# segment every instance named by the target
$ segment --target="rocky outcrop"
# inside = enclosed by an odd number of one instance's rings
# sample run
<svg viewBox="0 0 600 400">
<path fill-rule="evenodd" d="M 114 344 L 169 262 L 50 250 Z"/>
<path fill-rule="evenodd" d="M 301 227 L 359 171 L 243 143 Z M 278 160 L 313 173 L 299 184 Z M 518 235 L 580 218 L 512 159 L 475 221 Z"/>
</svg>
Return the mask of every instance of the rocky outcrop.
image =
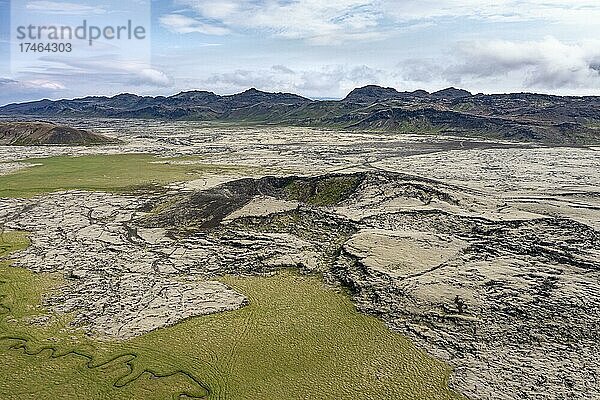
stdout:
<svg viewBox="0 0 600 400">
<path fill-rule="evenodd" d="M 393 88 L 385 88 L 374 85 L 370 85 L 352 90 L 343 101 L 349 103 L 363 104 L 367 105 L 385 101 L 387 100 L 419 98 L 425 98 L 430 95 L 428 92 L 420 90 L 412 92 L 400 92 Z"/>
<path fill-rule="evenodd" d="M 470 97 L 472 96 L 472 93 L 463 89 L 459 89 L 452 87 L 431 93 L 431 97 L 438 98 L 448 100 L 452 100 L 461 98 Z"/>
</svg>

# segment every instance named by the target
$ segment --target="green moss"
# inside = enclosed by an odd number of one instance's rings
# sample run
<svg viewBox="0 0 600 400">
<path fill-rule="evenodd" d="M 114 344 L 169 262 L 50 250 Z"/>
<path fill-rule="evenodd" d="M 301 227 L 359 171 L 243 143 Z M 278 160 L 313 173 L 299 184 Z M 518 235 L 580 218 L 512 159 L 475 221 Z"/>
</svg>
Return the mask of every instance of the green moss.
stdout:
<svg viewBox="0 0 600 400">
<path fill-rule="evenodd" d="M 289 200 L 292 200 L 306 202 L 311 196 L 313 190 L 309 182 L 298 180 L 294 180 L 285 187 L 286 193 Z"/>
<path fill-rule="evenodd" d="M 27 235 L 25 232 L 13 231 L 6 231 L 2 230 L 4 231 L 0 231 L 0 258 L 3 258 L 9 255 L 10 253 L 22 250 L 29 246 L 29 240 Z"/>
<path fill-rule="evenodd" d="M 401 121 L 396 130 L 401 133 L 422 134 L 438 134 L 442 132 L 442 131 L 448 127 L 437 125 L 437 126 L 432 124 L 428 121 L 424 119 L 415 119 L 413 120 Z"/>
<path fill-rule="evenodd" d="M 309 201 L 309 203 L 317 205 L 333 205 L 338 203 L 346 198 L 355 190 L 358 183 L 358 178 L 354 176 L 348 177 L 335 177 L 320 181 L 317 185 L 314 195 Z"/>
<path fill-rule="evenodd" d="M 173 195 L 155 204 L 149 212 L 149 215 L 157 215 L 167 210 L 181 201 L 186 197 L 178 195 Z"/>
<path fill-rule="evenodd" d="M 592 129 L 600 130 L 600 120 L 590 119 L 583 124 L 584 127 Z"/>
<path fill-rule="evenodd" d="M 189 158 L 160 158 L 147 154 L 120 154 L 118 155 L 96 155 L 77 157 L 55 157 L 39 159 L 30 159 L 26 162 L 40 165 L 24 169 L 12 174 L 0 176 L 0 197 L 30 197 L 38 194 L 62 190 L 80 189 L 84 190 L 121 192 L 135 190 L 141 188 L 156 188 L 172 182 L 197 179 L 209 173 L 234 173 L 239 171 L 239 167 L 203 164 Z M 195 161 L 186 163 L 177 161 Z"/>
<path fill-rule="evenodd" d="M 389 330 L 380 320 L 357 312 L 347 295 L 323 284 L 321 278 L 284 271 L 269 277 L 225 277 L 221 280 L 250 298 L 249 305 L 239 310 L 196 318 L 125 341 L 98 341 L 70 325 L 73 315 L 57 314 L 43 307 L 43 297 L 65 285 L 63 277 L 56 274 L 35 274 L 30 271 L 10 266 L 9 262 L 0 260 L 0 398 L 4 400 L 30 399 L 143 399 L 147 400 L 190 397 L 216 399 L 354 399 L 359 398 L 388 399 L 459 399 L 447 386 L 450 368 L 418 349 L 406 338 Z M 155 164 L 156 158 L 148 155 L 60 157 L 34 161 L 44 165 L 0 178 L 0 196 L 25 196 L 62 189 L 116 190 L 194 178 L 217 167 L 194 164 Z M 309 184 L 302 182 L 288 188 L 290 195 L 316 205 L 334 204 L 346 198 L 359 182 L 359 177 L 332 177 Z M 0 237 L 0 258 L 26 247 L 28 243 L 26 233 L 4 231 Z M 272 222 L 268 230 L 290 225 L 290 220 L 296 222 L 296 229 L 309 222 L 306 216 L 294 213 Z M 324 235 L 332 230 L 323 225 L 319 231 Z M 340 246 L 336 235 L 331 246 Z"/>
<path fill-rule="evenodd" d="M 345 199 L 355 190 L 359 183 L 359 177 L 350 175 L 348 176 L 331 177 L 314 182 L 310 180 L 295 180 L 286 186 L 287 195 L 289 199 L 303 202 L 309 204 L 320 206 L 329 206 L 337 204 Z"/>
</svg>

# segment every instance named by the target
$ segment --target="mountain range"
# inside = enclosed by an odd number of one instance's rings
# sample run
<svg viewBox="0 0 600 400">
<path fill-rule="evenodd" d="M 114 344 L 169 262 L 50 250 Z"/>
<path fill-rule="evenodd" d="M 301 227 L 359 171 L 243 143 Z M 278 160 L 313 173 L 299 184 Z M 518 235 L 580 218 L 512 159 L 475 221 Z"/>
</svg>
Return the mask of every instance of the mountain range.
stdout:
<svg viewBox="0 0 600 400">
<path fill-rule="evenodd" d="M 251 89 L 238 94 L 222 96 L 206 91 L 187 91 L 171 96 L 140 96 L 132 94 L 120 94 L 113 97 L 93 96 L 69 100 L 45 100 L 0 106 L 0 116 L 137 118 L 228 122 L 233 123 L 324 127 L 340 129 L 411 133 L 427 133 L 571 145 L 600 144 L 600 96 L 575 97 L 527 93 L 499 94 L 473 94 L 463 89 L 449 88 L 432 93 L 422 90 L 402 92 L 392 88 L 370 85 L 352 90 L 343 100 L 314 100 L 290 93 L 272 93 Z"/>
</svg>

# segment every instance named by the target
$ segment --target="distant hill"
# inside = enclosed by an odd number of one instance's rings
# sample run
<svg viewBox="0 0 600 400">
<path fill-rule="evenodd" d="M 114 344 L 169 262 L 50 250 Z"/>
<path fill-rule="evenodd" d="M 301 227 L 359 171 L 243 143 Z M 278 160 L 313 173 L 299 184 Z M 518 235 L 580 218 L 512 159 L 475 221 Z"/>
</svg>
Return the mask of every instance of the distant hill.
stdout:
<svg viewBox="0 0 600 400">
<path fill-rule="evenodd" d="M 120 141 L 83 130 L 41 122 L 0 122 L 0 145 L 94 145 L 116 143 Z"/>
<path fill-rule="evenodd" d="M 398 99 L 420 98 L 429 96 L 429 93 L 425 91 L 405 92 L 399 92 L 393 88 L 385 88 L 374 85 L 370 85 L 352 90 L 343 101 L 350 102 L 368 104 L 389 100 Z"/>
<path fill-rule="evenodd" d="M 493 95 L 473 94 L 463 89 L 449 88 L 432 93 L 421 90 L 400 92 L 395 89 L 371 85 L 352 90 L 343 100 L 313 100 L 289 93 L 272 93 L 251 89 L 238 94 L 222 96 L 206 91 L 187 91 L 169 97 L 161 96 L 154 97 L 123 94 L 112 97 L 88 97 L 70 100 L 44 100 L 0 107 L 0 114 L 4 115 L 123 118 L 143 118 L 177 120 L 216 121 L 236 123 L 326 127 L 356 130 L 370 130 L 386 132 L 431 133 L 571 145 L 600 143 L 600 97 L 566 97 L 526 93 Z"/>
<path fill-rule="evenodd" d="M 473 96 L 470 92 L 462 89 L 458 89 L 453 87 L 451 87 L 432 93 L 431 96 L 437 98 L 451 100 L 463 98 Z"/>
</svg>

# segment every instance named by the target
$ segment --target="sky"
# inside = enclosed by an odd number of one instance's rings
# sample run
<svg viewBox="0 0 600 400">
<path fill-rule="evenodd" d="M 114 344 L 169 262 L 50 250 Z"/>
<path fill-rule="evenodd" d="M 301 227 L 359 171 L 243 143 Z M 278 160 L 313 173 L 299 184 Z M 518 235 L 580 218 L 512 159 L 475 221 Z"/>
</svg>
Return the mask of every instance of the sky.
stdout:
<svg viewBox="0 0 600 400">
<path fill-rule="evenodd" d="M 313 98 L 342 98 L 353 88 L 370 84 L 393 87 L 400 91 L 422 89 L 432 91 L 451 86 L 464 88 L 475 93 L 536 92 L 566 95 L 600 95 L 600 1 L 594 0 L 288 0 L 78 0 L 52 1 L 30 0 L 0 0 L 0 104 L 47 98 L 70 98 L 91 95 L 112 95 L 125 92 L 147 95 L 169 95 L 187 90 L 208 90 L 220 94 L 236 93 L 252 87 L 262 90 L 291 92 Z M 78 26 L 84 22 L 102 28 L 131 24 L 144 28 L 144 40 L 98 38 L 91 46 L 87 40 L 51 40 L 48 36 L 22 39 L 17 36 L 19 26 Z M 22 52 L 20 47 L 24 42 L 72 44 L 72 52 Z"/>
</svg>

